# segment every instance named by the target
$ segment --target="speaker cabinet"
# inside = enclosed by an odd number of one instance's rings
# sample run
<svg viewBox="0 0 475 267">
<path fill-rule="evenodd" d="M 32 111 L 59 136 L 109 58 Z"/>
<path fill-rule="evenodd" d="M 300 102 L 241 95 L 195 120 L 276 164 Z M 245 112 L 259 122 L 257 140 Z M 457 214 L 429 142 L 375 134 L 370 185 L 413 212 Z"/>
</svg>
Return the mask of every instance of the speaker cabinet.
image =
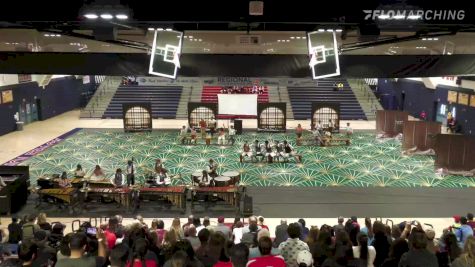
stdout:
<svg viewBox="0 0 475 267">
<path fill-rule="evenodd" d="M 243 212 L 243 216 L 249 216 L 253 215 L 253 198 L 249 196 L 245 195 L 244 198 Z"/>
</svg>

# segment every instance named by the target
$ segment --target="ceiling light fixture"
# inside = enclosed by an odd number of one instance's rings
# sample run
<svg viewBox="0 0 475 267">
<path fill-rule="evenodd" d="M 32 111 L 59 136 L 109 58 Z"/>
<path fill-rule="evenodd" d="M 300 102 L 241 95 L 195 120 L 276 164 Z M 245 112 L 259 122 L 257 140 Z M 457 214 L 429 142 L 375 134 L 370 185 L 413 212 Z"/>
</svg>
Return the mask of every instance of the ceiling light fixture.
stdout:
<svg viewBox="0 0 475 267">
<path fill-rule="evenodd" d="M 334 31 L 338 32 L 342 32 L 342 29 L 337 29 Z"/>
<path fill-rule="evenodd" d="M 328 29 L 325 31 L 329 32 L 333 32 L 333 29 Z"/>
<path fill-rule="evenodd" d="M 301 39 L 301 37 L 299 36 L 295 37 L 298 39 Z"/>
<path fill-rule="evenodd" d="M 163 31 L 165 29 L 161 28 L 157 28 L 158 31 Z"/>
<path fill-rule="evenodd" d="M 128 16 L 125 14 L 117 14 L 115 17 L 120 20 L 124 20 L 128 19 Z"/>
<path fill-rule="evenodd" d="M 102 14 L 99 16 L 103 19 L 109 20 L 113 18 L 114 17 L 110 14 L 104 13 L 106 14 Z"/>
<path fill-rule="evenodd" d="M 421 16 L 419 15 L 410 15 L 406 18 L 413 20 L 416 20 L 421 18 Z"/>
<path fill-rule="evenodd" d="M 84 17 L 88 19 L 97 19 L 98 17 L 98 15 L 91 13 L 87 13 L 89 14 L 85 14 Z"/>
<path fill-rule="evenodd" d="M 148 27 L 148 31 L 154 31 L 155 29 L 150 27 L 149 29 Z"/>
<path fill-rule="evenodd" d="M 172 29 L 170 28 L 166 28 L 166 31 L 172 31 Z"/>
<path fill-rule="evenodd" d="M 293 36 L 291 37 L 289 38 L 291 39 L 295 39 L 295 37 Z"/>
<path fill-rule="evenodd" d="M 324 32 L 326 30 L 322 29 L 318 29 L 318 32 Z"/>
</svg>

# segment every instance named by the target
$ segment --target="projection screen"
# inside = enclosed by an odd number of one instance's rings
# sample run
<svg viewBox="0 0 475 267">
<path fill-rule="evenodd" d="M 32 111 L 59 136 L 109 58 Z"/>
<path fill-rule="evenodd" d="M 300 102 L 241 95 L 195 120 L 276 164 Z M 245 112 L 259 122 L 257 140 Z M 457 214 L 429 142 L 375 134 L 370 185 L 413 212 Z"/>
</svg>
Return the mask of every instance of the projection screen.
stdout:
<svg viewBox="0 0 475 267">
<path fill-rule="evenodd" d="M 218 106 L 219 114 L 228 115 L 250 115 L 257 116 L 257 100 L 258 94 L 218 94 Z"/>
</svg>

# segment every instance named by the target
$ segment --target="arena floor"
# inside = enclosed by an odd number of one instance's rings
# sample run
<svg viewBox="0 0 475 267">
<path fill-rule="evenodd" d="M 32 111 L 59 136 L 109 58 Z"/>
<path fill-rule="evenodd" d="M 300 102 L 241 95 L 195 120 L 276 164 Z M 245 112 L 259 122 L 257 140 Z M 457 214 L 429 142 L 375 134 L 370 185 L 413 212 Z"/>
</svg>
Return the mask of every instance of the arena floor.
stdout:
<svg viewBox="0 0 475 267">
<path fill-rule="evenodd" d="M 165 130 L 155 130 L 150 133 L 126 133 L 118 129 L 81 129 L 59 143 L 20 163 L 20 165 L 29 165 L 32 183 L 40 176 L 68 171 L 71 175 L 75 167 L 79 162 L 89 173 L 96 164 L 101 165 L 111 177 L 117 168 L 124 168 L 128 159 L 135 158 L 137 170 L 136 180 L 144 182 L 145 175 L 151 172 L 156 158 L 161 158 L 171 174 L 182 174 L 183 180 L 173 180 L 172 184 L 191 183 L 191 173 L 205 169 L 208 159 L 213 158 L 219 163 L 218 173 L 230 170 L 240 171 L 242 185 L 251 186 L 283 186 L 316 187 L 344 186 L 355 187 L 433 187 L 454 188 L 473 187 L 475 183 L 471 178 L 460 176 L 447 176 L 442 178 L 434 173 L 434 159 L 430 156 L 401 156 L 400 142 L 393 140 L 376 140 L 373 132 L 357 132 L 352 136 L 352 146 L 337 146 L 325 148 L 314 146 L 295 146 L 295 135 L 291 133 L 275 133 L 275 134 L 247 132 L 237 137 L 236 144 L 231 146 L 180 145 L 175 131 Z M 288 140 L 303 157 L 303 164 L 296 164 L 292 158 L 290 163 L 239 163 L 239 154 L 244 141 L 251 142 L 256 139 L 261 140 Z"/>
</svg>

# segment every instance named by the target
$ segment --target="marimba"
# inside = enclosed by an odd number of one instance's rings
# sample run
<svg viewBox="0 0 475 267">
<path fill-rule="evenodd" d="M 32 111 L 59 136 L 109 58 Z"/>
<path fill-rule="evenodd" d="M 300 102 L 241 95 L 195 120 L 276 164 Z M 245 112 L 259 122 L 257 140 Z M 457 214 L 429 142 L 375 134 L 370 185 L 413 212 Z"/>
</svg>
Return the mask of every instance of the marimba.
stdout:
<svg viewBox="0 0 475 267">
<path fill-rule="evenodd" d="M 207 199 L 208 201 L 213 198 L 217 198 L 218 200 L 222 200 L 239 210 L 240 206 L 240 187 L 232 186 L 227 186 L 223 187 L 191 187 L 192 194 L 191 209 L 193 210 L 195 199 Z"/>
<path fill-rule="evenodd" d="M 85 206 L 86 198 L 96 198 L 98 197 L 111 199 L 117 203 L 121 206 L 126 208 L 128 212 L 130 205 L 130 194 L 132 190 L 128 188 L 82 188 L 78 191 L 81 192 L 81 201 Z"/>
<path fill-rule="evenodd" d="M 174 204 L 177 207 L 183 210 L 183 212 L 186 211 L 186 187 L 182 186 L 170 186 L 168 187 L 143 187 L 138 189 L 141 196 L 152 196 L 152 197 L 156 196 L 167 200 Z"/>
<path fill-rule="evenodd" d="M 77 200 L 78 200 L 77 195 L 77 189 L 75 188 L 69 187 L 71 188 L 55 188 L 41 189 L 36 192 L 38 192 L 38 196 L 40 200 L 37 206 L 38 208 L 41 204 L 41 200 L 45 197 L 51 197 L 55 199 L 60 200 L 64 203 L 68 205 L 70 209 L 71 214 L 78 203 Z"/>
</svg>

